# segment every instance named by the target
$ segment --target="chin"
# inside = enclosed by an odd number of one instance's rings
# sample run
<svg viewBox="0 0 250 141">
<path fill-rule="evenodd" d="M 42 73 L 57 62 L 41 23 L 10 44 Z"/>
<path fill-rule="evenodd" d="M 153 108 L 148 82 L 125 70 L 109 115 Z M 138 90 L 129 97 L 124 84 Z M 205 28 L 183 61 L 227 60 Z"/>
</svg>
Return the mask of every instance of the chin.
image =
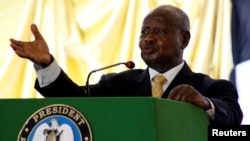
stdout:
<svg viewBox="0 0 250 141">
<path fill-rule="evenodd" d="M 152 68 L 158 63 L 156 61 L 152 60 L 143 59 L 146 65 Z"/>
</svg>

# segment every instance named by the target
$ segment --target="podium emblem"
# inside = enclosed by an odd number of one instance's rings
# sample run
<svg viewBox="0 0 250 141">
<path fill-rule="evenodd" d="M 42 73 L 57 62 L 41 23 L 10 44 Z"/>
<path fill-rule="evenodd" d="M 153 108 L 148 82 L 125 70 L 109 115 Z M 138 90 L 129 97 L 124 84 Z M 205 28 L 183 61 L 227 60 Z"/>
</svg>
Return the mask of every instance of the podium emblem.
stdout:
<svg viewBox="0 0 250 141">
<path fill-rule="evenodd" d="M 92 134 L 91 129 L 88 122 L 84 116 L 79 111 L 72 107 L 68 105 L 60 104 L 53 104 L 40 109 L 33 114 L 26 122 L 19 133 L 18 137 L 18 141 L 92 141 Z"/>
</svg>

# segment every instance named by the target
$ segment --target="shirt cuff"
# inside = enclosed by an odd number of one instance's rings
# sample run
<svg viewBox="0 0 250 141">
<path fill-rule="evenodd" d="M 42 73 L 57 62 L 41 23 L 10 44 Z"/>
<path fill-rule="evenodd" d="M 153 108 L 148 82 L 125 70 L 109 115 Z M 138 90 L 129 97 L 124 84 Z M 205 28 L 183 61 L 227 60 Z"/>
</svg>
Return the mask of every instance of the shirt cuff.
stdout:
<svg viewBox="0 0 250 141">
<path fill-rule="evenodd" d="M 206 112 L 211 120 L 212 118 L 213 120 L 215 112 L 215 108 L 213 103 L 210 99 L 205 97 L 208 101 L 210 104 L 211 108 L 207 110 L 206 111 Z"/>
<path fill-rule="evenodd" d="M 61 71 L 61 68 L 60 67 L 55 60 L 47 67 L 45 68 L 41 68 L 43 67 L 37 64 L 34 64 L 34 67 L 36 71 L 37 77 L 40 87 L 44 87 L 50 84 L 56 80 L 59 75 Z"/>
</svg>

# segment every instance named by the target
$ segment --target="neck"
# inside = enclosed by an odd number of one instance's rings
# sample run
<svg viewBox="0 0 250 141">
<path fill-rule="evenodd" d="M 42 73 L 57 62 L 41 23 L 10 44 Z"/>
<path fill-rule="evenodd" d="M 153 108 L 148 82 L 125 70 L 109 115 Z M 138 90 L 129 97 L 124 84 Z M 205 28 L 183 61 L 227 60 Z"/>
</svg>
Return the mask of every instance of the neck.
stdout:
<svg viewBox="0 0 250 141">
<path fill-rule="evenodd" d="M 181 61 L 182 62 L 171 64 L 151 64 L 148 66 L 160 73 L 164 73 L 175 67 L 181 63 L 183 62 Z"/>
</svg>

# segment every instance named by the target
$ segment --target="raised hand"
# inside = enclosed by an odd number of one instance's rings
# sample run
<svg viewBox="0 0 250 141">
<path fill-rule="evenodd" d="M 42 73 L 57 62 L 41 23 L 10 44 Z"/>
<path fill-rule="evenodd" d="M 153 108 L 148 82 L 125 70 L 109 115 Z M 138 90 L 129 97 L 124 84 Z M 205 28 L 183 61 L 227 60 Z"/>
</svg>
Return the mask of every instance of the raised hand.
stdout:
<svg viewBox="0 0 250 141">
<path fill-rule="evenodd" d="M 44 66 L 48 66 L 51 62 L 52 59 L 49 52 L 49 49 L 46 42 L 40 33 L 36 25 L 34 24 L 31 25 L 31 30 L 35 39 L 34 41 L 19 41 L 14 39 L 10 39 L 10 45 L 18 56 L 22 58 L 26 58 L 37 64 Z"/>
</svg>

